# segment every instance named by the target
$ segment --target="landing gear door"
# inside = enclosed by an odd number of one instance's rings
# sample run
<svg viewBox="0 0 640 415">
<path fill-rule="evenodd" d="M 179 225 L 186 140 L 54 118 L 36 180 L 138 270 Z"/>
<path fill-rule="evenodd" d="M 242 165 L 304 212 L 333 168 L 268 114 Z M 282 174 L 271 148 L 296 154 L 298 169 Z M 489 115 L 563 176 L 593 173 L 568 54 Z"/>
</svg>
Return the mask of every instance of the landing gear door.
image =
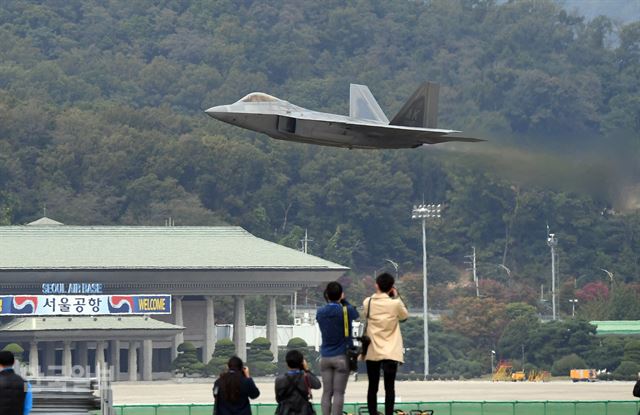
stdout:
<svg viewBox="0 0 640 415">
<path fill-rule="evenodd" d="M 277 128 L 279 132 L 295 134 L 296 128 L 296 119 L 294 118 L 283 116 L 278 116 L 278 121 Z"/>
</svg>

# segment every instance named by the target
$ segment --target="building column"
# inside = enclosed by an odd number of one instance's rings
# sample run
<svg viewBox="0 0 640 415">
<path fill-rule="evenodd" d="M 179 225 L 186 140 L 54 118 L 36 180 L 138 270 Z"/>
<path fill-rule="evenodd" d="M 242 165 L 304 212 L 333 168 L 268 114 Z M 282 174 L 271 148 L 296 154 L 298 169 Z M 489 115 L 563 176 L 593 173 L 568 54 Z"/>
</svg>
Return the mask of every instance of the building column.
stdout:
<svg viewBox="0 0 640 415">
<path fill-rule="evenodd" d="M 173 306 L 175 315 L 174 324 L 178 326 L 184 326 L 183 314 L 182 303 L 183 296 L 173 296 Z M 175 335 L 173 344 L 172 355 L 172 361 L 176 358 L 178 354 L 177 347 L 184 342 L 184 336 L 182 331 Z"/>
<path fill-rule="evenodd" d="M 152 340 L 146 338 L 143 342 L 143 355 L 142 380 L 147 381 L 151 381 L 152 379 L 153 345 Z"/>
<path fill-rule="evenodd" d="M 211 359 L 215 349 L 216 338 L 215 325 L 215 316 L 214 301 L 213 296 L 205 296 L 206 304 L 205 338 L 203 353 L 203 363 L 207 364 Z"/>
<path fill-rule="evenodd" d="M 237 356 L 245 362 L 247 355 L 246 350 L 246 325 L 245 302 L 245 297 L 241 295 L 234 296 L 234 324 L 233 335 Z"/>
<path fill-rule="evenodd" d="M 89 376 L 90 374 L 89 372 L 90 370 L 88 362 L 88 345 L 86 341 L 80 341 L 75 343 L 77 361 L 76 364 L 82 367 L 82 372 L 85 376 Z"/>
<path fill-rule="evenodd" d="M 45 366 L 43 366 L 43 373 L 47 376 L 52 376 L 54 373 L 54 368 L 56 365 L 56 346 L 55 342 L 46 342 L 44 346 L 45 354 Z"/>
<path fill-rule="evenodd" d="M 271 344 L 270 349 L 273 354 L 274 358 L 274 362 L 278 362 L 278 344 L 277 321 L 277 317 L 276 296 L 269 296 L 268 306 L 267 321 L 267 338 Z"/>
<path fill-rule="evenodd" d="M 63 341 L 63 347 L 62 366 L 63 370 L 62 371 L 62 375 L 69 378 L 72 374 L 72 362 L 71 343 L 70 339 Z"/>
<path fill-rule="evenodd" d="M 133 341 L 129 341 L 129 347 L 128 351 L 129 355 L 129 363 L 128 367 L 129 381 L 137 381 L 137 342 Z"/>
<path fill-rule="evenodd" d="M 105 342 L 103 341 L 99 341 L 96 343 L 95 356 L 95 368 L 96 374 L 97 374 L 99 370 L 105 370 Z"/>
<path fill-rule="evenodd" d="M 31 373 L 33 377 L 38 377 L 39 373 L 39 365 L 38 346 L 38 342 L 34 340 L 30 342 L 29 362 Z"/>
<path fill-rule="evenodd" d="M 112 340 L 110 343 L 110 367 L 112 372 L 111 375 L 111 379 L 118 382 L 120 373 L 120 340 Z"/>
</svg>

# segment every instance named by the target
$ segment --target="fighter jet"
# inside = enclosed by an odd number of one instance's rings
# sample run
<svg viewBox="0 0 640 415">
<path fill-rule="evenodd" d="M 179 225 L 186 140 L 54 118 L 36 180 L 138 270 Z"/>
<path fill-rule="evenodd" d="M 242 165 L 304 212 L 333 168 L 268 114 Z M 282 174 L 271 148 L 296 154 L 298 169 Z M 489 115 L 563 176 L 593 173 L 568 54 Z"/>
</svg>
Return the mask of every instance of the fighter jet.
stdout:
<svg viewBox="0 0 640 415">
<path fill-rule="evenodd" d="M 475 142 L 484 140 L 466 137 L 450 136 L 461 131 L 437 128 L 437 113 L 439 85 L 431 82 L 424 82 L 413 94 L 393 119 L 390 122 L 366 85 L 350 84 L 350 105 L 349 116 L 313 111 L 295 105 L 289 102 L 261 92 L 252 92 L 233 104 L 217 106 L 207 109 L 206 113 L 212 117 L 227 123 L 265 134 L 275 139 L 354 149 L 386 149 L 415 148 L 427 144 L 435 144 L 449 142 Z"/>
</svg>

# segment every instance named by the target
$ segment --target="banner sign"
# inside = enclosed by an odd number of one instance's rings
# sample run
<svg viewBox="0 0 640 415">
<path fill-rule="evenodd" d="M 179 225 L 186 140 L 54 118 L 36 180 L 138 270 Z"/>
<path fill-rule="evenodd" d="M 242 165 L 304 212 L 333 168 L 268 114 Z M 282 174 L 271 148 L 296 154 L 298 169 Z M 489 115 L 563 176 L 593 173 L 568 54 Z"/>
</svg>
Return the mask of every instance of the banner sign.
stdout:
<svg viewBox="0 0 640 415">
<path fill-rule="evenodd" d="M 171 295 L 15 295 L 13 296 L 0 296 L 0 316 L 27 316 L 86 315 L 90 316 L 99 315 L 124 315 L 147 314 L 171 314 Z"/>
</svg>

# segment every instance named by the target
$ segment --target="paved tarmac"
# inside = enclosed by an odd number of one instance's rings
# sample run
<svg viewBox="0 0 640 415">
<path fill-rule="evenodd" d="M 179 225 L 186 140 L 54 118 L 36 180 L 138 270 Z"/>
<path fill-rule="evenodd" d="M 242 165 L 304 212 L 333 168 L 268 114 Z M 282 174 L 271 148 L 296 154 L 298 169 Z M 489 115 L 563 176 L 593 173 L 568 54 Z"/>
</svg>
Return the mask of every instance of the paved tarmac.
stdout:
<svg viewBox="0 0 640 415">
<path fill-rule="evenodd" d="M 397 382 L 396 387 L 397 400 L 406 402 L 413 401 L 481 401 L 485 400 L 498 401 L 529 400 L 633 400 L 632 391 L 634 382 L 615 382 L 573 383 L 569 381 L 555 381 L 543 383 L 526 382 L 522 383 L 479 381 L 437 381 L 423 382 L 409 381 Z M 150 404 L 169 403 L 212 403 L 212 381 L 205 382 L 201 379 L 181 379 L 177 381 L 135 382 L 118 382 L 113 385 L 115 405 L 123 404 L 146 403 Z M 366 402 L 367 382 L 361 380 L 356 382 L 349 381 L 346 396 L 346 402 Z M 273 381 L 258 379 L 256 383 L 262 394 L 254 403 L 275 403 L 275 398 Z M 314 402 L 319 402 L 322 391 L 314 391 Z M 381 381 L 379 398 L 383 396 L 383 387 Z"/>
</svg>

